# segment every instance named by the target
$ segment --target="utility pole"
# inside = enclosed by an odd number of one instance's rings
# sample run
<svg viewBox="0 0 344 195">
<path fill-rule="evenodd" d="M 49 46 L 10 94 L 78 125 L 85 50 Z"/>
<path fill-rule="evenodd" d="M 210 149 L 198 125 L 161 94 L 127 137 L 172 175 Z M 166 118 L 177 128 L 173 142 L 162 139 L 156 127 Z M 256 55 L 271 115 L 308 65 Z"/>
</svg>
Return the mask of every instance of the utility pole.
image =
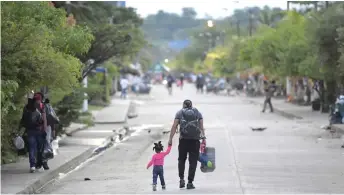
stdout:
<svg viewBox="0 0 344 195">
<path fill-rule="evenodd" d="M 237 35 L 239 38 L 240 36 L 240 21 L 238 18 L 236 21 Z"/>
<path fill-rule="evenodd" d="M 66 1 L 66 5 L 68 5 L 66 7 L 67 17 L 69 17 L 69 15 L 71 12 L 71 5 L 70 7 L 71 1 Z"/>
<path fill-rule="evenodd" d="M 249 11 L 249 36 L 251 37 L 252 36 L 253 22 L 253 16 L 251 8 Z"/>
</svg>

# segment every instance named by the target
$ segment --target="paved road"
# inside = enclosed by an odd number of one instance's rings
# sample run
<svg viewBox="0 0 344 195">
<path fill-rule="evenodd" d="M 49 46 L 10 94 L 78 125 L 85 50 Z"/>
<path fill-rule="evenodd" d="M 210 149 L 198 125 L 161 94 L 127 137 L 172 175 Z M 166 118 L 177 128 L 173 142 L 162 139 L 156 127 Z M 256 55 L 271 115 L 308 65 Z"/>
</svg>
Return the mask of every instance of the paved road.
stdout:
<svg viewBox="0 0 344 195">
<path fill-rule="evenodd" d="M 238 97 L 230 97 L 196 94 L 194 87 L 189 85 L 182 90 L 175 90 L 173 96 L 169 96 L 166 89 L 161 86 L 155 86 L 150 97 L 140 97 L 139 118 L 128 120 L 131 125 L 160 125 L 165 129 L 169 128 L 176 111 L 181 108 L 182 101 L 187 98 L 193 99 L 194 104 L 203 114 L 205 123 L 208 145 L 216 147 L 217 153 L 217 168 L 215 172 L 204 174 L 197 171 L 195 185 L 197 189 L 190 191 L 178 189 L 177 158 L 177 139 L 175 140 L 171 154 L 165 159 L 165 176 L 167 184 L 167 190 L 163 192 L 159 189 L 158 193 L 167 193 L 171 194 L 182 193 L 270 193 L 344 193 L 344 150 L 340 148 L 341 140 L 328 138 L 319 139 L 319 136 L 325 134 L 323 129 L 314 129 L 314 125 L 298 120 L 290 120 L 278 115 L 267 113 L 260 113 L 261 107 L 246 103 Z M 153 153 L 152 149 L 154 137 L 146 131 L 142 131 L 116 147 L 108 149 L 105 153 L 60 180 L 44 189 L 43 193 L 77 193 L 151 193 L 151 170 L 146 170 L 145 166 Z M 264 132 L 253 132 L 249 127 L 268 127 Z M 161 138 L 166 146 L 167 136 Z M 84 177 L 89 177 L 91 181 L 84 181 Z"/>
</svg>

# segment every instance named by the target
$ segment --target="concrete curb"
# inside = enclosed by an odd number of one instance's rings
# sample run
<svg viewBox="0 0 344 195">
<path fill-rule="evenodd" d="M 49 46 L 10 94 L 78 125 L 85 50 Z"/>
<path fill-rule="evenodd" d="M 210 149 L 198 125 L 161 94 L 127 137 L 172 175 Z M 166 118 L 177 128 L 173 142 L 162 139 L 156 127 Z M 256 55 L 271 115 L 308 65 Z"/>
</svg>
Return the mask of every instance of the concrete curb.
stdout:
<svg viewBox="0 0 344 195">
<path fill-rule="evenodd" d="M 127 123 L 127 119 L 133 118 L 138 116 L 138 114 L 137 113 L 133 114 L 131 113 L 136 112 L 136 104 L 132 101 L 130 101 L 129 105 L 126 112 L 125 118 L 121 121 L 108 121 L 96 122 L 95 120 L 94 124 L 123 124 Z"/>
<path fill-rule="evenodd" d="M 292 120 L 295 119 L 299 119 L 299 120 L 303 119 L 303 117 L 295 115 L 296 114 L 289 113 L 284 111 L 277 108 L 274 108 L 274 111 L 275 113 L 280 115 L 284 117 Z M 259 103 L 253 100 L 246 99 L 246 101 L 247 101 L 251 104 L 253 104 L 263 106 L 263 104 L 261 103 Z"/>
<path fill-rule="evenodd" d="M 110 121 L 96 122 L 93 124 L 124 124 L 128 121 L 126 120 L 124 121 L 117 121 L 113 122 L 115 121 Z"/>
<path fill-rule="evenodd" d="M 79 155 L 54 170 L 39 178 L 23 190 L 17 193 L 18 194 L 33 194 L 39 192 L 40 189 L 44 188 L 44 186 L 48 185 L 53 182 L 57 178 L 58 178 L 60 173 L 64 173 L 65 174 L 71 171 L 84 162 L 88 159 L 94 157 L 94 156 L 99 154 L 104 151 L 110 147 L 116 142 L 116 138 L 119 134 L 113 134 L 115 135 L 108 136 L 102 145 L 103 146 L 96 147 L 92 147 L 88 149 Z M 125 130 L 124 135 L 125 137 L 129 135 L 129 131 Z"/>
<path fill-rule="evenodd" d="M 82 153 L 66 163 L 62 165 L 54 170 L 51 171 L 45 175 L 39 178 L 35 181 L 33 182 L 23 190 L 17 193 L 18 194 L 33 194 L 46 185 L 51 182 L 55 179 L 58 178 L 60 173 L 67 173 L 72 170 L 92 156 L 93 152 L 96 148 L 92 147 Z"/>
<path fill-rule="evenodd" d="M 73 130 L 67 131 L 65 131 L 65 134 L 68 136 L 72 136 L 72 134 L 77 132 L 80 131 L 84 130 L 90 127 L 91 126 L 85 125 L 82 127 L 80 127 Z"/>
<path fill-rule="evenodd" d="M 88 159 L 93 157 L 105 151 L 109 148 L 115 143 L 116 143 L 116 137 L 119 135 L 117 134 L 108 137 L 107 138 L 103 145 L 99 147 L 93 147 L 84 152 L 70 161 L 44 176 L 36 181 L 35 182 L 18 193 L 16 194 L 30 194 L 39 193 L 40 190 L 44 189 L 45 186 L 53 184 L 59 176 L 59 173 L 65 173 L 65 174 L 71 171 L 84 162 Z M 152 141 L 155 141 L 162 138 L 165 135 L 161 132 L 159 132 L 155 131 L 155 132 L 151 134 L 150 139 L 146 139 L 147 143 L 143 145 L 141 152 L 145 151 L 152 143 Z M 126 129 L 122 129 L 125 130 L 124 135 L 120 141 L 127 137 L 130 137 L 131 135 L 130 131 Z"/>
</svg>

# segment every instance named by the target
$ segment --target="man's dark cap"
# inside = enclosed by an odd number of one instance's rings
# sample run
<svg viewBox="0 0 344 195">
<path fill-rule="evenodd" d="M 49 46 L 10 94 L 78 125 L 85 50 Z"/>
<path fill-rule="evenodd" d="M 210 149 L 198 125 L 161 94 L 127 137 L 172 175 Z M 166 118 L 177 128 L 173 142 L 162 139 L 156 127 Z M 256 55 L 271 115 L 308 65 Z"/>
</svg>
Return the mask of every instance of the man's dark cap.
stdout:
<svg viewBox="0 0 344 195">
<path fill-rule="evenodd" d="M 187 99 L 186 101 L 185 99 L 183 103 L 184 107 L 189 108 L 193 107 L 192 106 L 192 101 Z"/>
</svg>

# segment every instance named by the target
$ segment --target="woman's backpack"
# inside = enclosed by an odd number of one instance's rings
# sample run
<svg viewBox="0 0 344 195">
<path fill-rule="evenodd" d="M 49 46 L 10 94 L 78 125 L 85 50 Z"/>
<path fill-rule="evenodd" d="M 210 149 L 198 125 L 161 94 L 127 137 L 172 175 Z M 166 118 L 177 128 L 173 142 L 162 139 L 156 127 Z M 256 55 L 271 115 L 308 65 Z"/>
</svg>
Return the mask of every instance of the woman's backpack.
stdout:
<svg viewBox="0 0 344 195">
<path fill-rule="evenodd" d="M 23 118 L 24 120 L 24 124 L 23 124 L 26 129 L 35 129 L 40 126 L 43 122 L 43 119 L 41 114 L 38 109 L 32 110 L 25 109 Z"/>
</svg>

